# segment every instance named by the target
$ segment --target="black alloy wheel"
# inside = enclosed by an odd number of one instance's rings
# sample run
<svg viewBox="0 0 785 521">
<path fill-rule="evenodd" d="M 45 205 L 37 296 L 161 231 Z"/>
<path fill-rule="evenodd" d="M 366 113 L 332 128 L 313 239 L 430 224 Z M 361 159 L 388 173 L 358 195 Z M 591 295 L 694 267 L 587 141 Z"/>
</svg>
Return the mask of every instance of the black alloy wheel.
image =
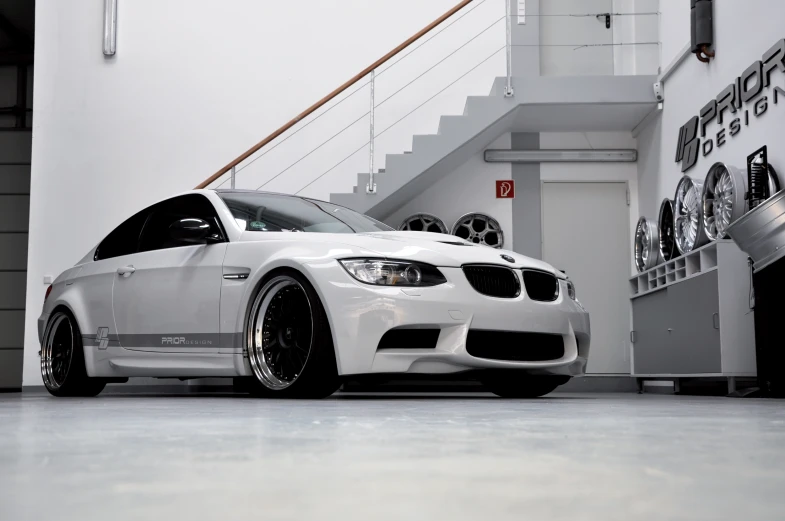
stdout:
<svg viewBox="0 0 785 521">
<path fill-rule="evenodd" d="M 263 396 L 317 398 L 329 396 L 336 390 L 339 384 L 331 333 L 326 315 L 318 296 L 306 279 L 294 271 L 285 271 L 268 278 L 262 285 L 251 306 L 246 328 L 246 344 L 250 365 L 255 377 L 253 384 L 248 386 L 252 392 Z"/>
<path fill-rule="evenodd" d="M 94 396 L 100 393 L 105 386 L 105 381 L 87 376 L 80 330 L 76 321 L 70 312 L 61 309 L 54 312 L 48 322 L 43 338 L 41 354 L 41 373 L 44 384 L 49 393 L 57 397 L 72 396 Z"/>
</svg>

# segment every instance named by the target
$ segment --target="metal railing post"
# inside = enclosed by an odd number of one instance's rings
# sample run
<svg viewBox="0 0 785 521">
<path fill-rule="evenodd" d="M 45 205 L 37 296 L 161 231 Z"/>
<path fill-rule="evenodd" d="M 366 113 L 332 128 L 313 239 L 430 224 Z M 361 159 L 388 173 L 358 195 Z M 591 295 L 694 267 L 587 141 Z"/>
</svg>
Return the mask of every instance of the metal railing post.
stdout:
<svg viewBox="0 0 785 521">
<path fill-rule="evenodd" d="M 514 93 L 512 85 L 512 15 L 513 17 L 512 8 L 512 0 L 506 0 L 506 45 L 506 84 L 504 92 L 504 97 L 512 97 Z"/>
<path fill-rule="evenodd" d="M 234 165 L 231 169 L 231 179 L 230 183 L 231 189 L 235 189 L 235 184 L 236 168 Z"/>
<path fill-rule="evenodd" d="M 374 147 L 375 131 L 374 127 L 375 111 L 375 69 L 370 72 L 370 130 L 369 153 L 369 181 L 366 187 L 366 193 L 371 194 L 376 194 L 376 184 L 374 181 Z"/>
</svg>

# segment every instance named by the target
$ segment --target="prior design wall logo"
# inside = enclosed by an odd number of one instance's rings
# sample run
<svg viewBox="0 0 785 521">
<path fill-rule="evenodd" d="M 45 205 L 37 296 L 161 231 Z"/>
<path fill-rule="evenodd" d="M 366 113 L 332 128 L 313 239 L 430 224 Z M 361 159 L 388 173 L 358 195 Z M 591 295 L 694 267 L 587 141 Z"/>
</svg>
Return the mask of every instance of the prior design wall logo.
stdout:
<svg viewBox="0 0 785 521">
<path fill-rule="evenodd" d="M 99 327 L 97 330 L 95 342 L 99 349 L 104 350 L 102 349 L 107 349 L 109 340 L 108 337 L 109 327 Z"/>
<path fill-rule="evenodd" d="M 754 62 L 738 77 L 700 110 L 699 116 L 694 116 L 680 128 L 676 151 L 675 161 L 682 164 L 681 172 L 685 172 L 697 164 L 699 155 L 708 156 L 715 147 L 720 148 L 727 142 L 727 138 L 737 135 L 743 127 L 750 125 L 750 111 L 755 119 L 762 116 L 769 108 L 769 95 L 760 96 L 771 84 L 771 73 L 776 69 L 785 73 L 785 39 L 780 39 L 758 60 Z M 722 128 L 712 136 L 706 137 L 706 126 L 715 119 Z M 785 97 L 785 90 L 777 86 L 773 86 L 771 103 L 778 104 L 780 94 Z"/>
</svg>

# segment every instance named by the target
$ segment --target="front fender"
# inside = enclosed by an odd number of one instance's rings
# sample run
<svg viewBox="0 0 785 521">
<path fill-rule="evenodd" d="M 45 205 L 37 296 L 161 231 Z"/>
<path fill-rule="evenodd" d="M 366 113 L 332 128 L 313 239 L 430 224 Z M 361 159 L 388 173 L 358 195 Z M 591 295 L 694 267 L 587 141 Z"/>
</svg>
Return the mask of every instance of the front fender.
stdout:
<svg viewBox="0 0 785 521">
<path fill-rule="evenodd" d="M 310 266 L 322 263 L 337 263 L 338 258 L 357 256 L 379 255 L 375 252 L 349 246 L 292 240 L 276 241 L 242 242 L 231 243 L 228 247 L 223 269 L 225 274 L 242 270 L 250 273 L 246 280 L 224 279 L 221 294 L 221 334 L 232 341 L 225 342 L 220 352 L 231 353 L 242 358 L 245 345 L 245 327 L 250 307 L 257 292 L 268 274 L 279 269 L 292 269 L 303 275 L 311 284 L 324 305 L 326 304 L 325 296 L 314 275 L 313 270 Z M 240 359 L 234 365 L 245 374 L 250 374 L 250 370 L 244 360 Z M 335 345 L 335 334 L 334 319 L 328 311 L 327 315 Z M 339 373 L 341 372 L 341 359 L 336 355 L 336 361 Z"/>
</svg>

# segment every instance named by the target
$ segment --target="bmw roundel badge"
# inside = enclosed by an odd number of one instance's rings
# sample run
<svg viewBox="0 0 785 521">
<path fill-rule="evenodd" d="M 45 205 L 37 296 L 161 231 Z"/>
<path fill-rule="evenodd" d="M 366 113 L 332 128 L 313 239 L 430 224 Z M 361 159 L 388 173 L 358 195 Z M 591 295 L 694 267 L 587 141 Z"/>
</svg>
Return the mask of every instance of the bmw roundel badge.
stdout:
<svg viewBox="0 0 785 521">
<path fill-rule="evenodd" d="M 515 261 L 516 260 L 512 257 L 508 255 L 503 254 L 501 255 L 500 255 L 502 259 L 506 260 L 507 262 L 514 263 Z"/>
</svg>

